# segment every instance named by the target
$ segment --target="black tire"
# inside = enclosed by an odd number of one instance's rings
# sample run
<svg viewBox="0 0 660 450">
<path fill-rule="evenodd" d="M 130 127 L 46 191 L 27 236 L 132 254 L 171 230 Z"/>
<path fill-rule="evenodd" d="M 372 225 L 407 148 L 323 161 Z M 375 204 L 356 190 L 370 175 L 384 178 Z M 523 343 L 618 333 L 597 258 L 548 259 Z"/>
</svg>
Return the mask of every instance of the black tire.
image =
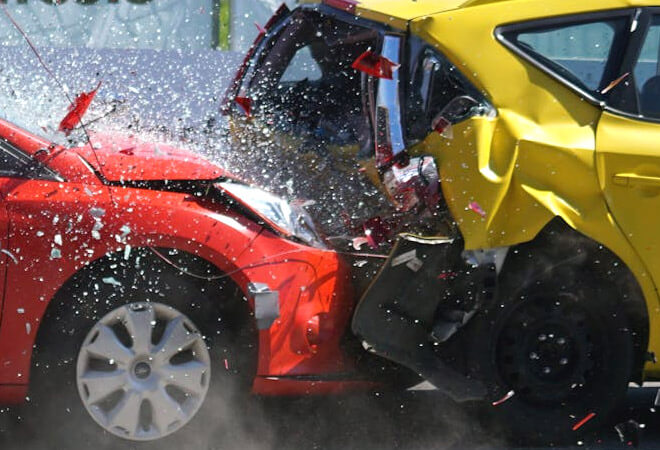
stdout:
<svg viewBox="0 0 660 450">
<path fill-rule="evenodd" d="M 468 357 L 469 368 L 473 376 L 485 382 L 489 390 L 489 403 L 483 406 L 487 416 L 513 442 L 531 444 L 556 444 L 576 441 L 605 422 L 624 398 L 633 368 L 633 340 L 631 331 L 615 284 L 596 277 L 587 265 L 579 266 L 563 263 L 535 267 L 528 260 L 506 265 L 500 279 L 496 300 L 490 308 L 481 312 L 471 325 L 471 347 Z M 496 406 L 491 403 L 504 398 L 512 390 L 514 396 Z M 537 255 L 539 261 L 552 261 L 543 255 Z"/>
<path fill-rule="evenodd" d="M 181 443 L 183 448 L 187 439 L 209 429 L 209 419 L 215 428 L 221 427 L 223 411 L 229 411 L 228 405 L 233 404 L 232 414 L 239 414 L 256 371 L 257 357 L 257 334 L 247 302 L 236 287 L 227 279 L 211 282 L 194 278 L 179 271 L 149 250 L 134 250 L 129 260 L 120 256 L 113 262 L 106 259 L 79 273 L 62 288 L 48 308 L 39 331 L 34 351 L 30 385 L 29 419 L 43 424 L 49 442 L 60 448 L 70 447 L 72 435 L 83 449 L 104 441 L 112 443 L 112 447 L 131 444 L 107 432 L 97 424 L 87 412 L 80 398 L 76 382 L 76 362 L 79 349 L 90 330 L 98 320 L 118 307 L 133 302 L 156 302 L 168 305 L 186 315 L 201 332 L 211 357 L 211 381 L 206 400 L 191 422 L 175 433 L 164 438 L 170 444 Z M 192 267 L 191 272 L 212 275 L 218 272 L 210 265 L 201 264 L 190 255 L 174 252 L 167 255 L 180 266 Z M 152 442 L 155 448 L 162 447 L 162 439 Z M 149 442 L 138 444 L 149 447 Z"/>
</svg>

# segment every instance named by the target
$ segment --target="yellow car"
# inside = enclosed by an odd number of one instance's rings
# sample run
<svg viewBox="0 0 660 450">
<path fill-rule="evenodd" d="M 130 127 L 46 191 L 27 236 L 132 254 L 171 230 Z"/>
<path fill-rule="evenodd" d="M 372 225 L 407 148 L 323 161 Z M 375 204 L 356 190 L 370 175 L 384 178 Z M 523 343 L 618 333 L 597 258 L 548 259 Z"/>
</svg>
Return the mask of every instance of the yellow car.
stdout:
<svg viewBox="0 0 660 450">
<path fill-rule="evenodd" d="M 281 10 L 262 31 L 230 90 L 225 105 L 234 132 L 246 147 L 289 153 L 291 165 L 317 172 L 320 181 L 331 166 L 347 172 L 347 179 L 371 180 L 389 201 L 389 212 L 347 227 L 377 250 L 390 254 L 362 294 L 353 317 L 353 332 L 370 351 L 408 367 L 457 400 L 481 400 L 518 430 L 537 437 L 568 436 L 603 422 L 623 398 L 629 383 L 660 378 L 660 301 L 657 290 L 660 280 L 660 10 L 645 0 L 397 0 L 329 0 Z M 369 201 L 358 193 L 341 205 L 354 220 Z"/>
</svg>

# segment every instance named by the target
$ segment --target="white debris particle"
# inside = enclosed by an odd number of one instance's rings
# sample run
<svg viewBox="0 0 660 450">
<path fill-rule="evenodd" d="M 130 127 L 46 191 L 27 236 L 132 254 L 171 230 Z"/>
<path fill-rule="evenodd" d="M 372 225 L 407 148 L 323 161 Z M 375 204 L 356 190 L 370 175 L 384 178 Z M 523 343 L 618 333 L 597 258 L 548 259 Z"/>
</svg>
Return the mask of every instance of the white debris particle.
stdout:
<svg viewBox="0 0 660 450">
<path fill-rule="evenodd" d="M 26 332 L 29 336 L 31 333 L 31 324 L 28 322 L 26 322 L 25 325 Z"/>
<path fill-rule="evenodd" d="M 96 207 L 92 207 L 89 211 L 92 216 L 92 217 L 99 218 L 105 215 L 105 209 Z"/>
<path fill-rule="evenodd" d="M 128 225 L 124 224 L 120 229 L 121 234 L 122 232 L 122 237 L 124 237 L 131 233 L 131 229 Z"/>
<path fill-rule="evenodd" d="M 130 256 L 131 250 L 132 247 L 130 245 L 126 245 L 124 251 L 124 259 L 127 260 L 128 260 Z"/>
<path fill-rule="evenodd" d="M 57 215 L 55 215 L 53 219 L 52 224 L 55 225 L 59 222 L 59 216 Z"/>
<path fill-rule="evenodd" d="M 102 281 L 103 283 L 118 287 L 122 286 L 122 283 L 118 281 L 113 277 L 106 277 L 102 279 Z"/>
<path fill-rule="evenodd" d="M 61 258 L 61 253 L 60 249 L 56 248 L 52 248 L 51 250 L 50 257 L 52 259 L 57 259 Z"/>
<path fill-rule="evenodd" d="M 37 237 L 43 237 L 45 233 L 42 231 L 37 231 L 36 234 Z"/>
<path fill-rule="evenodd" d="M 17 313 L 20 314 L 24 314 L 25 311 L 24 308 L 17 308 Z"/>
<path fill-rule="evenodd" d="M 57 245 L 61 246 L 63 242 L 61 234 L 56 234 L 54 237 L 54 243 Z"/>
</svg>

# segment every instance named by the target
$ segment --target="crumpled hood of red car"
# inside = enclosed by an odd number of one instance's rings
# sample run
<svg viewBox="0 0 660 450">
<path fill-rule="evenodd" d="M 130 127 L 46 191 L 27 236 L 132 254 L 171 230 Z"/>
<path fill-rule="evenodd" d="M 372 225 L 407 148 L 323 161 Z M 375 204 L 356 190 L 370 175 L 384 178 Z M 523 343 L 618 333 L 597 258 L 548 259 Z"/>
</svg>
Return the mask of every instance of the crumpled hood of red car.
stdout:
<svg viewBox="0 0 660 450">
<path fill-rule="evenodd" d="M 95 134 L 91 136 L 94 151 L 89 145 L 74 149 L 109 181 L 115 182 L 128 181 L 174 180 L 211 180 L 227 175 L 225 171 L 195 153 L 168 145 L 145 142 L 133 137 Z"/>
</svg>

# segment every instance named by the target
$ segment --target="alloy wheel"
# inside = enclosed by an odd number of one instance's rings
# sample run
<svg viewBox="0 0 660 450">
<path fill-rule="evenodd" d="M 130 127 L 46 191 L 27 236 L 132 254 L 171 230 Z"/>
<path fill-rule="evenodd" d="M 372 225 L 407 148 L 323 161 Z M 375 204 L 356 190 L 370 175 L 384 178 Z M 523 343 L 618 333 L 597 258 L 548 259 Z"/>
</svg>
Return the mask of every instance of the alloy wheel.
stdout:
<svg viewBox="0 0 660 450">
<path fill-rule="evenodd" d="M 171 307 L 159 303 L 140 302 L 124 305 L 112 311 L 99 320 L 88 333 L 80 349 L 77 360 L 76 377 L 79 394 L 85 407 L 94 420 L 107 431 L 123 438 L 134 440 L 155 440 L 177 431 L 192 419 L 204 401 L 209 387 L 211 371 L 210 356 L 202 335 L 188 317 Z"/>
</svg>

